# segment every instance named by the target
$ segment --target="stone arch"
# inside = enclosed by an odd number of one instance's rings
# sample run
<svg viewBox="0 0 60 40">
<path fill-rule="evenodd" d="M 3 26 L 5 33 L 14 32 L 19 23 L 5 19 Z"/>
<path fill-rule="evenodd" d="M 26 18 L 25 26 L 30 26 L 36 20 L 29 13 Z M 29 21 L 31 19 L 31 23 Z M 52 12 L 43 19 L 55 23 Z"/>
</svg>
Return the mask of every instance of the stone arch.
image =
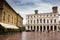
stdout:
<svg viewBox="0 0 60 40">
<path fill-rule="evenodd" d="M 53 26 L 51 26 L 51 32 L 53 30 Z"/>
<path fill-rule="evenodd" d="M 45 32 L 46 29 L 45 26 L 43 27 Z"/>
<path fill-rule="evenodd" d="M 42 33 L 42 26 L 40 26 L 40 30 Z"/>
<path fill-rule="evenodd" d="M 32 27 L 31 25 L 31 29 L 32 31 Z"/>
<path fill-rule="evenodd" d="M 49 26 L 47 26 L 47 30 L 49 30 Z"/>
<path fill-rule="evenodd" d="M 57 28 L 55 24 L 54 29 L 54 30 L 58 30 L 55 28 Z"/>
<path fill-rule="evenodd" d="M 39 30 L 39 26 L 37 26 L 37 32 Z"/>
<path fill-rule="evenodd" d="M 36 26 L 34 26 L 34 32 L 36 30 Z"/>
</svg>

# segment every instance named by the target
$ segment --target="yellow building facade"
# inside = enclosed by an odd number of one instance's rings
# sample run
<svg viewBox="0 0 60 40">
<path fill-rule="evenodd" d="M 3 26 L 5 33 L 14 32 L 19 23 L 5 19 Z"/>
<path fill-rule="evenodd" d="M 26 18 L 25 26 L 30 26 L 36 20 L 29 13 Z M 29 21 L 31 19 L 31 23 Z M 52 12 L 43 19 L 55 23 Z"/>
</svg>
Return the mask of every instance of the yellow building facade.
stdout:
<svg viewBox="0 0 60 40">
<path fill-rule="evenodd" d="M 13 26 L 16 26 L 16 28 L 19 28 L 23 26 L 23 19 L 12 7 L 4 0 L 0 0 L 0 24 L 3 24 L 14 25 L 12 26 L 13 30 L 15 28 Z M 10 28 L 9 25 L 8 28 Z"/>
</svg>

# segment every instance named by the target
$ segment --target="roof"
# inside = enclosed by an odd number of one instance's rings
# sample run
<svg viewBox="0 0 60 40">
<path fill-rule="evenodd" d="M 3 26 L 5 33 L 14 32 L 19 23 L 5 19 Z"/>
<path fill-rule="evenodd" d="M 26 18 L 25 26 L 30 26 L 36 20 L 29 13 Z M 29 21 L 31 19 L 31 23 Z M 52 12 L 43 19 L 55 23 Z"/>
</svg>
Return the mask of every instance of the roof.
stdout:
<svg viewBox="0 0 60 40">
<path fill-rule="evenodd" d="M 13 10 L 17 15 L 17 13 L 9 4 L 6 0 L 3 1 L 8 5 L 11 10 L 12 8 L 12 12 Z"/>
<path fill-rule="evenodd" d="M 14 10 L 15 14 L 18 14 L 9 4 L 7 1 L 3 1 L 10 7 L 8 8 L 11 8 L 13 12 Z M 24 18 L 22 17 L 21 17 L 22 19 Z M 21 16 L 20 14 L 19 16 Z"/>
<path fill-rule="evenodd" d="M 52 14 L 56 14 L 58 13 L 54 13 L 50 12 L 52 13 L 44 13 L 32 14 L 27 14 L 28 16 L 31 15 L 38 15 L 47 14 L 45 15 Z"/>
<path fill-rule="evenodd" d="M 1 23 L 0 21 L 0 25 L 1 25 L 5 28 L 17 29 L 20 29 L 16 26 L 4 23 Z"/>
</svg>

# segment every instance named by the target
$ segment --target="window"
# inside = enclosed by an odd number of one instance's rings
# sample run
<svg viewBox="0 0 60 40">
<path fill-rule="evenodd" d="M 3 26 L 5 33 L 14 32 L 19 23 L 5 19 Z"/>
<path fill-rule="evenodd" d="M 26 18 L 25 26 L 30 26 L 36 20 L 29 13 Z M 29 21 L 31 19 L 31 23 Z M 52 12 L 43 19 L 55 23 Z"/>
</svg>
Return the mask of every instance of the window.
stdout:
<svg viewBox="0 0 60 40">
<path fill-rule="evenodd" d="M 39 23 L 39 20 L 37 18 L 37 23 Z"/>
<path fill-rule="evenodd" d="M 35 24 L 35 19 L 34 22 Z"/>
<path fill-rule="evenodd" d="M 44 18 L 44 22 L 45 24 L 45 20 Z"/>
<path fill-rule="evenodd" d="M 16 19 L 14 17 L 14 24 L 16 24 Z M 21 23 L 20 20 L 19 23 Z"/>
<path fill-rule="evenodd" d="M 3 14 L 3 20 L 5 20 L 5 11 Z"/>
<path fill-rule="evenodd" d="M 13 22 L 13 16 L 12 18 L 12 24 Z"/>
<path fill-rule="evenodd" d="M 51 22 L 52 24 L 52 20 L 51 18 Z"/>
<path fill-rule="evenodd" d="M 51 14 L 50 16 L 52 16 Z"/>
<path fill-rule="evenodd" d="M 56 19 L 54 19 L 54 23 L 56 23 Z"/>
<path fill-rule="evenodd" d="M 42 23 L 42 19 L 40 19 L 40 23 Z"/>
<path fill-rule="evenodd" d="M 8 15 L 8 22 L 10 22 L 10 15 Z"/>
</svg>

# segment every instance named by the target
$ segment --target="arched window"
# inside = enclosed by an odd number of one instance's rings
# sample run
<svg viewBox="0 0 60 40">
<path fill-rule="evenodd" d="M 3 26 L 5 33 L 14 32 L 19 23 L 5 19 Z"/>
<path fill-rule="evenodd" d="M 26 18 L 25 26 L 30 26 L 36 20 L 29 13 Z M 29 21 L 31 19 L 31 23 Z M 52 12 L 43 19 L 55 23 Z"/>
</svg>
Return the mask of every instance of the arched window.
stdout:
<svg viewBox="0 0 60 40">
<path fill-rule="evenodd" d="M 11 19 L 12 21 L 11 22 L 13 23 L 13 16 Z"/>
<path fill-rule="evenodd" d="M 40 26 L 40 31 L 42 31 L 42 26 Z"/>
<path fill-rule="evenodd" d="M 47 26 L 47 30 L 49 30 L 49 26 Z"/>
<path fill-rule="evenodd" d="M 56 23 L 56 19 L 54 19 L 54 23 Z"/>
<path fill-rule="evenodd" d="M 43 19 L 44 21 L 45 24 L 45 19 Z"/>
<path fill-rule="evenodd" d="M 46 28 L 45 27 L 44 25 L 44 32 Z"/>
<path fill-rule="evenodd" d="M 40 19 L 40 23 L 42 23 L 42 19 Z"/>
<path fill-rule="evenodd" d="M 54 30 L 57 30 L 56 24 L 54 27 Z"/>
<path fill-rule="evenodd" d="M 34 19 L 34 23 L 35 25 L 35 21 Z"/>
<path fill-rule="evenodd" d="M 37 18 L 37 23 L 39 23 L 39 20 Z"/>
<path fill-rule="evenodd" d="M 37 32 L 39 30 L 39 26 L 37 26 Z"/>
<path fill-rule="evenodd" d="M 50 15 L 51 17 L 53 16 L 51 15 Z"/>
<path fill-rule="evenodd" d="M 8 15 L 8 22 L 10 22 L 10 15 Z"/>
<path fill-rule="evenodd" d="M 51 22 L 52 24 L 52 19 L 50 20 Z"/>
<path fill-rule="evenodd" d="M 5 11 L 3 14 L 3 18 L 1 19 L 5 20 Z"/>
<path fill-rule="evenodd" d="M 31 25 L 31 29 L 32 31 L 32 27 Z"/>
<path fill-rule="evenodd" d="M 53 30 L 53 26 L 51 26 L 51 32 Z"/>
</svg>

